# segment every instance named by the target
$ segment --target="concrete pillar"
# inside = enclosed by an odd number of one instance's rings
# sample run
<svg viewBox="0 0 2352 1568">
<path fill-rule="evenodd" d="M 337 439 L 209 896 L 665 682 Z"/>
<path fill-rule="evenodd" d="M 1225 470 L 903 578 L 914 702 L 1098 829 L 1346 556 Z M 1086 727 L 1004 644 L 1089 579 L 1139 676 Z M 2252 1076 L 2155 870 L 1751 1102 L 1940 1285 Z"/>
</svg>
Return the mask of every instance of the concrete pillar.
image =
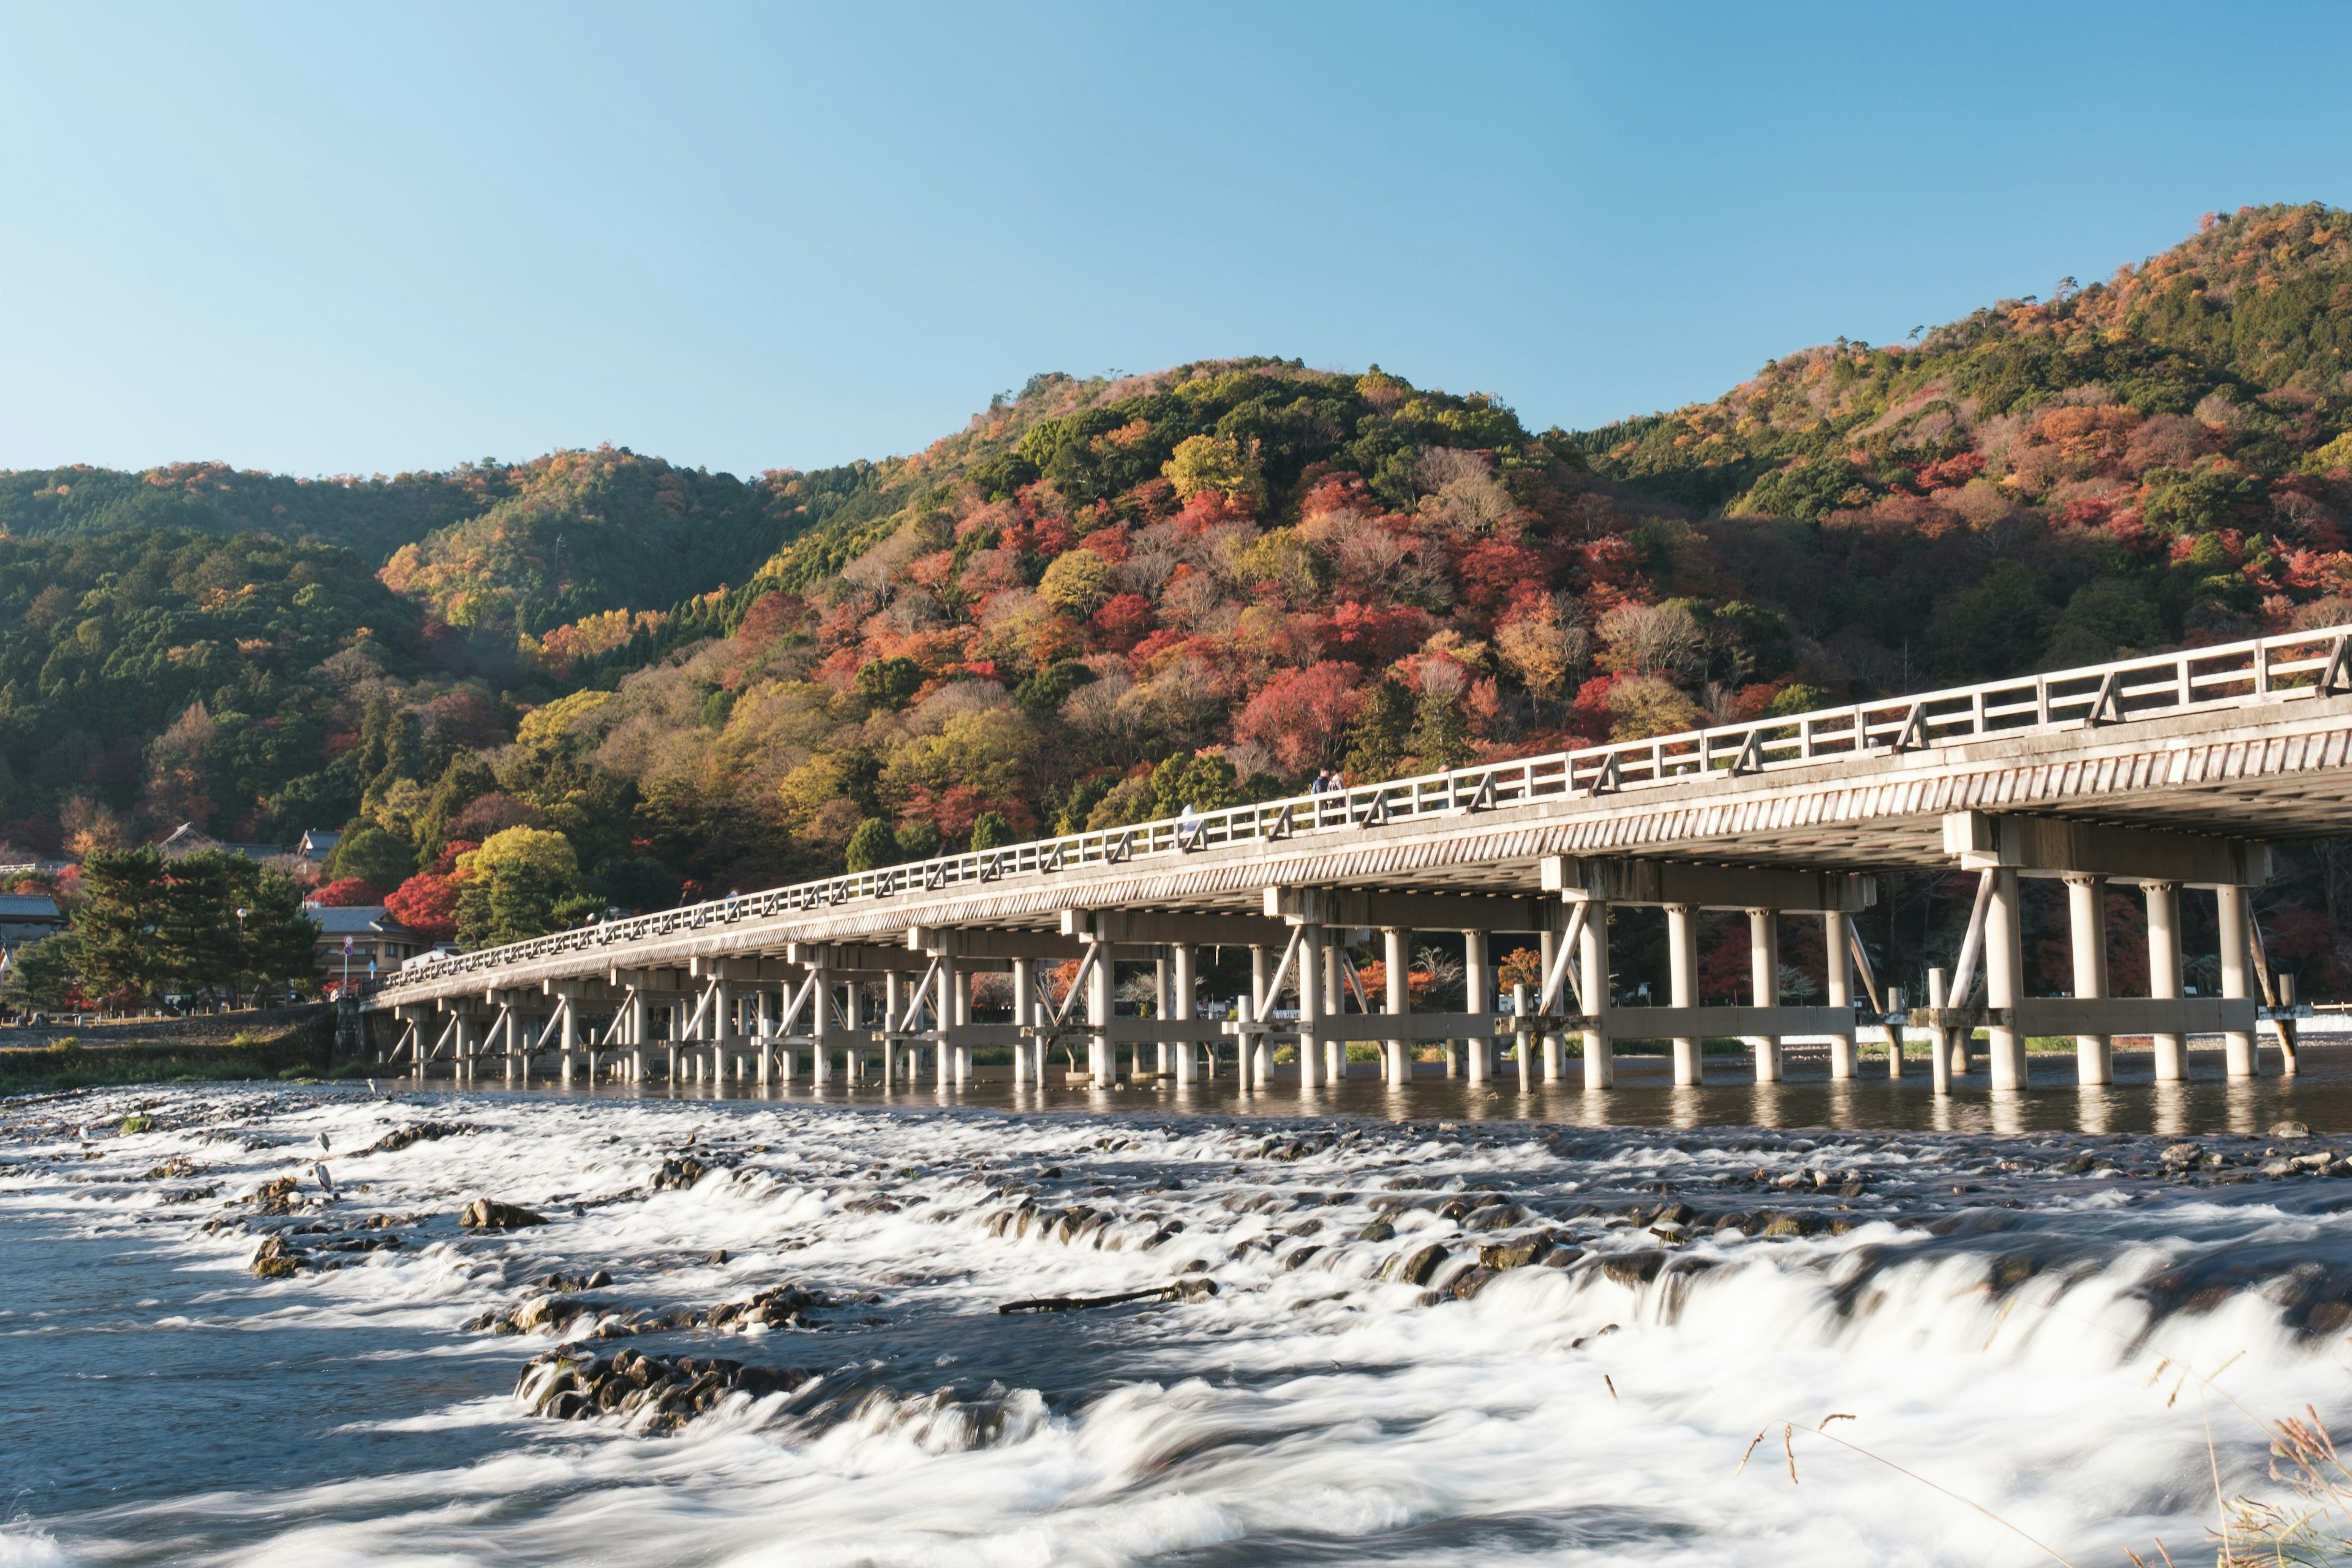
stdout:
<svg viewBox="0 0 2352 1568">
<path fill-rule="evenodd" d="M 736 993 L 723 977 L 710 983 L 710 1079 L 724 1085 L 739 1032 L 734 1013 Z"/>
<path fill-rule="evenodd" d="M 1486 932 L 1478 931 L 1464 931 L 1465 1011 L 1475 1014 L 1491 1009 L 1495 1000 L 1491 987 Z M 1491 1075 L 1493 1067 L 1493 1041 L 1491 1037 L 1475 1036 L 1466 1040 L 1468 1079 L 1473 1084 L 1485 1083 Z"/>
<path fill-rule="evenodd" d="M 2181 995 L 2183 968 L 2180 934 L 2179 884 L 2169 882 L 2143 883 L 2149 957 L 2150 997 L 2175 1000 Z M 2185 1037 L 2178 1032 L 2152 1035 L 2154 1075 L 2158 1081 L 2179 1081 L 2186 1078 Z"/>
<path fill-rule="evenodd" d="M 1988 903 L 1983 940 L 1988 1008 L 2014 1009 L 2022 994 L 2021 901 L 2019 875 L 2012 868 L 1995 870 L 1992 894 Z M 1995 1091 L 2021 1089 L 2027 1083 L 2026 1036 L 2012 1024 L 1990 1027 L 1989 1070 L 1990 1086 Z"/>
<path fill-rule="evenodd" d="M 937 1026 L 943 1032 L 953 1025 L 956 1016 L 955 995 L 961 988 L 961 978 L 955 958 L 951 955 L 940 958 L 936 976 L 933 1009 Z M 953 1080 L 952 1053 L 942 1039 L 935 1051 L 935 1087 L 941 1089 L 950 1088 Z"/>
<path fill-rule="evenodd" d="M 504 1054 L 505 1080 L 510 1084 L 516 1081 L 521 1064 L 520 1054 L 522 1047 L 520 1016 L 511 1006 L 504 1014 L 505 1029 Z"/>
<path fill-rule="evenodd" d="M 1768 910 L 1750 910 L 1747 911 L 1749 923 L 1751 950 L 1751 985 L 1755 1005 L 1761 1007 L 1778 1006 L 1780 1001 L 1778 931 L 1775 912 Z M 1780 1081 L 1781 1078 L 1780 1041 L 1777 1035 L 1760 1035 L 1751 1037 L 1758 1083 Z"/>
<path fill-rule="evenodd" d="M 1172 1018 L 1189 1024 L 1195 1016 L 1197 978 L 1195 971 L 1197 951 L 1189 943 L 1179 943 L 1171 950 L 1172 994 Z M 1178 1087 L 1188 1087 L 1195 1080 L 1199 1044 L 1190 1039 L 1175 1043 L 1174 1077 Z"/>
<path fill-rule="evenodd" d="M 1610 964 L 1607 929 L 1609 905 L 1594 900 L 1587 904 L 1588 916 L 1580 936 L 1579 962 L 1583 1001 L 1587 1013 L 1601 1021 L 1584 1031 L 1583 1087 L 1589 1091 L 1613 1088 L 1613 1045 L 1604 1021 L 1610 1000 Z"/>
<path fill-rule="evenodd" d="M 1297 1056 L 1302 1094 L 1312 1091 L 1320 1080 L 1323 1021 L 1323 931 L 1319 926 L 1309 924 L 1299 927 L 1299 945 L 1295 962 L 1298 1015 L 1298 1037 Z"/>
<path fill-rule="evenodd" d="M 2290 1016 L 2273 1019 L 2273 1027 L 2278 1037 L 2282 1056 L 2282 1076 L 2291 1077 L 2299 1076 L 2299 1055 L 2298 1023 Z M 2281 973 L 2276 977 L 2276 1002 L 2281 1007 L 2291 1008 L 2296 1005 L 2296 979 L 2292 973 Z"/>
<path fill-rule="evenodd" d="M 1164 953 L 1155 960 L 1154 1016 L 1156 1022 L 1164 1022 L 1171 1017 L 1171 983 L 1170 959 Z M 1163 1037 L 1155 1042 L 1155 1078 L 1165 1079 L 1171 1076 L 1170 1042 Z"/>
<path fill-rule="evenodd" d="M 1696 977 L 1697 963 L 1696 936 L 1700 910 L 1691 905 L 1668 905 L 1666 909 L 1670 1005 L 1680 1009 L 1698 1005 Z M 1702 1037 L 1678 1037 L 1672 1038 L 1674 1081 L 1678 1087 L 1703 1083 Z"/>
<path fill-rule="evenodd" d="M 1342 966 L 1344 956 L 1343 942 L 1335 938 L 1324 949 L 1322 1016 L 1339 1021 L 1333 1026 L 1344 1031 L 1345 993 Z M 1323 1055 L 1326 1081 L 1335 1083 L 1344 1081 L 1346 1066 L 1346 1040 L 1341 1037 L 1324 1041 Z"/>
<path fill-rule="evenodd" d="M 812 963 L 814 984 L 810 987 L 810 1034 L 812 1040 L 812 1065 L 811 1080 L 814 1087 L 821 1089 L 829 1086 L 831 1079 L 831 1058 L 835 1035 L 834 1006 L 828 952 L 822 945 L 813 950 Z"/>
<path fill-rule="evenodd" d="M 1518 1085 L 1523 1093 L 1531 1091 L 1535 1082 L 1533 1063 L 1535 1041 L 1534 1031 L 1527 1021 L 1532 1009 L 1528 988 L 1524 983 L 1515 983 L 1512 987 L 1513 1016 L 1517 1025 L 1514 1031 L 1514 1045 Z"/>
<path fill-rule="evenodd" d="M 1930 1030 L 1930 1065 L 1932 1091 L 1939 1097 L 1950 1092 L 1951 1073 L 1951 1055 L 1945 1031 L 1939 1028 Z M 1947 1006 L 1949 994 L 1948 972 L 1939 967 L 1931 967 L 1927 972 L 1927 1005 L 1932 1009 Z"/>
<path fill-rule="evenodd" d="M 1116 1016 L 1115 966 L 1108 943 L 1097 944 L 1097 962 L 1089 968 L 1087 1003 L 1087 1021 L 1097 1032 L 1089 1037 L 1089 1063 L 1092 1083 L 1097 1089 L 1109 1089 L 1117 1079 L 1114 1045 L 1106 1030 Z"/>
<path fill-rule="evenodd" d="M 630 1048 L 629 1073 L 631 1080 L 641 1085 L 645 1078 L 645 1047 L 649 1033 L 646 1002 L 641 990 L 632 986 L 626 1003 L 627 1019 L 625 1038 Z"/>
<path fill-rule="evenodd" d="M 1016 959 L 1012 962 L 1012 1022 L 1018 1026 L 1031 1024 L 1030 1007 L 1033 960 Z M 1013 1084 L 1017 1089 L 1026 1087 L 1031 1083 L 1033 1061 L 1031 1042 L 1027 1037 L 1016 1037 L 1013 1056 Z"/>
<path fill-rule="evenodd" d="M 2244 999 L 2252 995 L 2248 889 L 2226 885 L 2216 888 L 2221 995 L 2226 999 Z M 2255 1033 L 2229 1031 L 2224 1037 L 2227 1077 L 2250 1078 L 2260 1074 Z"/>
<path fill-rule="evenodd" d="M 2067 887 L 2073 963 L 2073 991 L 2076 998 L 2104 998 L 2109 994 L 2105 921 L 2105 878 L 2094 875 L 2069 875 L 2063 879 Z M 2078 1083 L 2085 1085 L 2104 1085 L 2113 1082 L 2111 1036 L 2104 1034 L 2077 1034 Z"/>
<path fill-rule="evenodd" d="M 1848 916 L 1841 910 L 1824 911 L 1825 1005 L 1833 1008 L 1851 1007 L 1853 1001 L 1852 986 L 1853 966 L 1849 950 L 1850 928 Z M 1850 1026 L 1843 1033 L 1832 1032 L 1830 1076 L 1834 1080 L 1856 1077 L 1856 1051 L 1854 1029 Z M 1889 1076 L 1901 1077 L 1901 1035 L 1899 1029 L 1894 1034 Z"/>
<path fill-rule="evenodd" d="M 1410 979 L 1409 931 L 1390 926 L 1382 931 L 1385 981 L 1384 1009 L 1391 1017 L 1405 1017 L 1412 1013 Z M 1412 1070 L 1411 1041 L 1402 1037 L 1392 1037 L 1385 1043 L 1386 1065 L 1385 1078 L 1391 1089 L 1409 1086 Z"/>
<path fill-rule="evenodd" d="M 971 975 L 959 968 L 952 978 L 950 1016 L 954 1026 L 962 1027 L 971 1024 Z M 949 1048 L 953 1059 L 953 1081 L 960 1089 L 970 1082 L 971 1074 L 971 1047 L 967 1044 L 957 1044 Z"/>
<path fill-rule="evenodd" d="M 1559 1031 L 1547 1029 L 1541 1037 L 1543 1080 L 1548 1083 L 1558 1083 L 1564 1075 L 1564 1042 Z M 1542 974 L 1548 979 L 1557 960 L 1560 932 L 1548 928 L 1539 932 L 1539 966 Z"/>
</svg>

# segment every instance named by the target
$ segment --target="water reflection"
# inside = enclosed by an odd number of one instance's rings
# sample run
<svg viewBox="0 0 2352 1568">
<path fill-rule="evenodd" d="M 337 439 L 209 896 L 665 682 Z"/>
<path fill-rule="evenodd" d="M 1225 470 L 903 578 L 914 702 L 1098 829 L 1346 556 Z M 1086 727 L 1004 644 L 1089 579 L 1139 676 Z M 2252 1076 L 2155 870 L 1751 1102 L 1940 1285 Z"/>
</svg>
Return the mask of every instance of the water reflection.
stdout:
<svg viewBox="0 0 2352 1568">
<path fill-rule="evenodd" d="M 2113 1086 L 2084 1087 L 2074 1083 L 2071 1058 L 2035 1058 L 2028 1089 L 1994 1093 L 1981 1073 L 1956 1080 L 1950 1096 L 1937 1097 L 1926 1074 L 1830 1081 L 1824 1064 L 1792 1063 L 1783 1082 L 1756 1084 L 1744 1068 L 1710 1061 L 1708 1084 L 1675 1087 L 1664 1058 L 1620 1058 L 1614 1090 L 1587 1091 L 1575 1061 L 1563 1080 L 1521 1088 L 1512 1074 L 1486 1086 L 1427 1073 L 1406 1086 L 1390 1086 L 1370 1071 L 1303 1092 L 1292 1079 L 1249 1089 L 1229 1077 L 1180 1089 L 1172 1083 L 1106 1089 L 982 1082 L 942 1089 L 929 1083 L 885 1090 L 872 1083 L 729 1088 L 706 1083 L 679 1085 L 675 1098 L 768 1100 L 878 1107 L 959 1106 L 1024 1112 L 1154 1110 L 1230 1115 L 1353 1115 L 1395 1120 L 1520 1121 L 1588 1127 L 1850 1127 L 1963 1132 L 2067 1131 L 2193 1135 L 2221 1131 L 2256 1133 L 2283 1120 L 2301 1120 L 2321 1132 L 2352 1131 L 2352 1046 L 2305 1046 L 2300 1076 L 2280 1077 L 2274 1052 L 2264 1056 L 2265 1076 L 2252 1080 L 2225 1079 L 2221 1051 L 2191 1051 L 2188 1081 L 2156 1082 L 2147 1052 L 2118 1052 Z M 641 1091 L 621 1085 L 568 1089 L 533 1086 L 528 1093 L 634 1096 Z M 656 1084 L 643 1092 L 658 1099 L 666 1092 Z"/>
</svg>

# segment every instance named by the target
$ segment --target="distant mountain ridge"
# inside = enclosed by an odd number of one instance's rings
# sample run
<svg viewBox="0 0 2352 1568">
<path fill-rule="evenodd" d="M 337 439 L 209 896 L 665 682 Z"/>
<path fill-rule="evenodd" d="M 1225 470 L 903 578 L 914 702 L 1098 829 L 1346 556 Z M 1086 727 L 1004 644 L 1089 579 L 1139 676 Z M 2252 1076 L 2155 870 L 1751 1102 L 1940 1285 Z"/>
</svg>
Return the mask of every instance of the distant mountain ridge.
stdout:
<svg viewBox="0 0 2352 1568">
<path fill-rule="evenodd" d="M 710 474 L 613 447 L 371 480 L 299 480 L 188 464 L 134 476 L 79 468 L 0 477 L 0 843 L 43 854 L 163 837 L 184 823 L 235 841 L 285 842 L 312 826 L 348 830 L 337 869 L 478 941 L 602 906 L 652 907 L 684 890 L 754 886 L 1055 828 L 1111 825 L 1297 788 L 1327 766 L 1360 780 L 2352 618 L 2352 215 L 2311 205 L 2242 210 L 2105 282 L 1993 305 L 1895 347 L 1842 342 L 1790 353 L 1715 400 L 1590 431 L 1530 430 L 1501 399 L 1268 357 L 1207 360 L 1119 379 L 1040 374 L 919 453 L 804 473 Z M 2335 993 L 2352 988 L 2352 856 L 2288 856 L 2271 890 L 2274 958 Z M 1888 887 L 1886 974 L 1939 962 L 1929 878 Z"/>
</svg>

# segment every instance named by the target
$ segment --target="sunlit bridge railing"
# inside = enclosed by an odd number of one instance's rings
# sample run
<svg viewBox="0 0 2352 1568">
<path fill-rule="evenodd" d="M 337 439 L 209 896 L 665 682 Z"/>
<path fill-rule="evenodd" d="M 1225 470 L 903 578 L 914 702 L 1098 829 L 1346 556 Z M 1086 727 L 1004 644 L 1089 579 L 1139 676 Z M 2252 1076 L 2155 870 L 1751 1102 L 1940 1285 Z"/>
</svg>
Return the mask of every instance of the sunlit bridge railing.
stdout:
<svg viewBox="0 0 2352 1568">
<path fill-rule="evenodd" d="M 572 930 L 503 946 L 412 961 L 383 985 L 380 996 L 449 978 L 738 923 L 974 888 L 999 881 L 1402 824 L 1549 800 L 1601 796 L 1710 777 L 1759 773 L 2054 729 L 2084 729 L 2352 689 L 2352 626 L 2336 626 L 1580 749 L 1040 840 L 835 877 Z"/>
</svg>

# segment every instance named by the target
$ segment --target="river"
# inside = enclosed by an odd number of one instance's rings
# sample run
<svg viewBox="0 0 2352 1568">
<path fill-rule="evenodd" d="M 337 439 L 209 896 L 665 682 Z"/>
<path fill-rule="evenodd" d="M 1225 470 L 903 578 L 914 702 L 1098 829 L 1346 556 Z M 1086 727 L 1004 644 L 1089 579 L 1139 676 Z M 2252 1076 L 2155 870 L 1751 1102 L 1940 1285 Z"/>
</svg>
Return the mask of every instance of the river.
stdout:
<svg viewBox="0 0 2352 1568">
<path fill-rule="evenodd" d="M 2151 1086 L 1933 1100 L 1921 1082 L 1622 1089 L 1614 1096 L 1353 1082 L 1313 1106 L 1208 1085 L 1181 1111 L 1168 1090 L 715 1100 L 595 1092 L 190 1086 L 14 1100 L 0 1108 L 1 1563 L 1248 1564 L 1407 1563 L 2029 1564 L 2210 1560 L 2220 1495 L 2289 1496 L 2266 1472 L 2270 1421 L 2352 1415 L 2352 1184 L 2351 1141 L 2352 1053 L 2318 1048 L 2300 1080 Z M 566 1342 L 588 1354 L 714 1357 L 794 1373 L 790 1391 L 731 1394 L 672 1432 L 643 1415 L 552 1420 L 514 1396 L 524 1363 Z M 661 1326 L 789 1282 L 819 1299 L 791 1323 Z M 1007 1302 L 1154 1289 L 1190 1278 L 1217 1287 L 1097 1310 L 1001 1314 Z M 575 1312 L 561 1330 L 497 1334 L 468 1325 L 543 1299 Z M 457 1223 L 476 1197 L 524 1205 L 547 1223 L 489 1232 Z M 251 1262 L 273 1237 L 291 1274 L 257 1279 Z M 282 1214 L 249 1194 L 292 1176 Z"/>
</svg>

